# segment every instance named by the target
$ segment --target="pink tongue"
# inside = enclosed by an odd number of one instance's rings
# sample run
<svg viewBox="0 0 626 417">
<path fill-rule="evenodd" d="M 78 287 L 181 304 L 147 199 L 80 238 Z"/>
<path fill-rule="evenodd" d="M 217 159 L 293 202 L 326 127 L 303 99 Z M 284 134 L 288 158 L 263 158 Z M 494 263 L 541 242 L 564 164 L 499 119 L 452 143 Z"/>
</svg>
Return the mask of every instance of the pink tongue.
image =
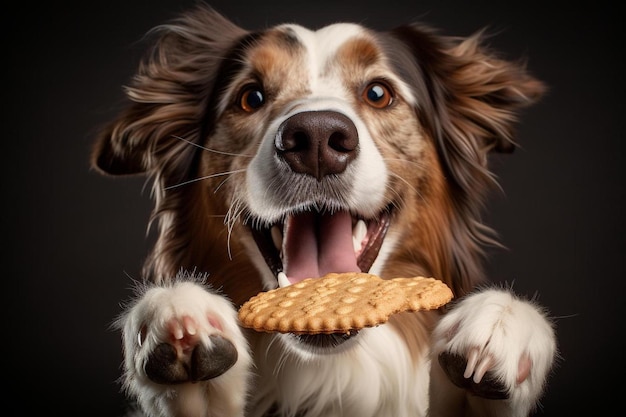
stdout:
<svg viewBox="0 0 626 417">
<path fill-rule="evenodd" d="M 299 282 L 303 279 L 320 277 L 331 272 L 360 272 L 356 259 L 352 239 L 352 218 L 348 212 L 342 211 L 332 215 L 313 213 L 309 212 L 292 216 L 288 219 L 283 242 L 283 261 L 284 271 L 291 283 Z"/>
</svg>

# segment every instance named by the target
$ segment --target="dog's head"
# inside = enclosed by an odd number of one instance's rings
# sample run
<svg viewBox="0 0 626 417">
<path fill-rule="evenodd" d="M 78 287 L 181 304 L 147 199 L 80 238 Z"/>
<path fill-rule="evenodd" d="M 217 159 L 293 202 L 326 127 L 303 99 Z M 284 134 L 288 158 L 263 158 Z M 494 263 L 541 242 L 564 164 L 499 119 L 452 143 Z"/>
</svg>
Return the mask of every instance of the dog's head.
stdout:
<svg viewBox="0 0 626 417">
<path fill-rule="evenodd" d="M 336 24 L 314 31 L 295 25 L 283 25 L 257 32 L 244 31 L 210 9 L 202 7 L 156 30 L 158 40 L 126 90 L 131 103 L 100 135 L 93 156 L 94 165 L 108 174 L 147 174 L 154 178 L 155 216 L 159 223 L 158 240 L 146 266 L 146 274 L 157 281 L 184 268 L 205 271 L 236 302 L 241 302 L 263 286 L 267 289 L 331 272 L 369 270 L 385 277 L 424 275 L 442 278 L 460 296 L 481 277 L 481 244 L 490 241 L 489 230 L 480 221 L 480 208 L 493 179 L 487 165 L 488 152 L 513 149 L 512 128 L 519 110 L 537 99 L 544 87 L 520 65 L 499 59 L 482 46 L 480 34 L 465 39 L 446 37 L 419 25 L 406 25 L 382 34 L 355 24 Z"/>
</svg>

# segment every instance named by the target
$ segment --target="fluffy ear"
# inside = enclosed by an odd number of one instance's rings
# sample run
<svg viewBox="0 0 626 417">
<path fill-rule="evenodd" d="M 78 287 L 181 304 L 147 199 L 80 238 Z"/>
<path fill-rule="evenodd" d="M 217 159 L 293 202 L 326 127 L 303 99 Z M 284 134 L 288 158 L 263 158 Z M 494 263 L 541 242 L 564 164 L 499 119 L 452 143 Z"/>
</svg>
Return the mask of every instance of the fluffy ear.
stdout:
<svg viewBox="0 0 626 417">
<path fill-rule="evenodd" d="M 395 65 L 415 91 L 418 98 L 417 111 L 422 123 L 435 141 L 448 176 L 467 193 L 479 191 L 492 179 L 487 167 L 487 152 L 491 150 L 509 152 L 516 148 L 512 133 L 520 110 L 538 100 L 545 90 L 545 85 L 528 73 L 523 63 L 505 60 L 498 57 L 484 45 L 484 33 L 480 32 L 468 38 L 448 37 L 440 35 L 430 28 L 415 24 L 400 27 L 389 33 L 396 45 L 400 40 L 400 47 L 392 46 Z"/>
<path fill-rule="evenodd" d="M 452 137 L 459 132 L 483 147 L 500 151 L 512 151 L 515 145 L 513 138 L 513 126 L 521 109 L 536 102 L 545 91 L 545 85 L 528 73 L 523 62 L 514 62 L 502 59 L 484 45 L 484 30 L 466 38 L 440 36 L 432 29 L 415 24 L 399 27 L 391 33 L 406 46 L 411 57 L 405 58 L 413 61 L 410 65 L 420 70 L 410 76 L 422 94 L 426 93 L 433 116 L 450 124 L 439 127 L 445 131 L 439 133 Z M 436 129 L 431 119 L 430 126 Z"/>
<path fill-rule="evenodd" d="M 157 37 L 153 47 L 140 64 L 136 74 L 125 91 L 130 103 L 113 121 L 100 132 L 92 152 L 92 166 L 101 172 L 116 175 L 147 173 L 174 167 L 189 166 L 193 153 L 188 142 L 199 143 L 202 127 L 208 128 L 206 115 L 218 72 L 225 56 L 233 46 L 246 32 L 206 6 L 199 6 L 168 24 L 155 28 L 150 34 Z"/>
</svg>

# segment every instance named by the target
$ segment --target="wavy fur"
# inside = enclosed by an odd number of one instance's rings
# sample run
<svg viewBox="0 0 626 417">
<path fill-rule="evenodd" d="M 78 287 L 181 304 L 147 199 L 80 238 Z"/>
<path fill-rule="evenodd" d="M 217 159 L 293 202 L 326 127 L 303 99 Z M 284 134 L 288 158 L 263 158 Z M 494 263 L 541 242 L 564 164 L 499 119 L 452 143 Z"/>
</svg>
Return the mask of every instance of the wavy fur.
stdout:
<svg viewBox="0 0 626 417">
<path fill-rule="evenodd" d="M 488 153 L 514 149 L 514 126 L 520 111 L 538 99 L 546 88 L 519 63 L 503 60 L 486 47 L 482 31 L 467 38 L 448 37 L 422 24 L 410 24 L 382 33 L 352 24 L 337 24 L 313 32 L 296 25 L 283 25 L 256 32 L 244 31 L 207 6 L 202 5 L 149 33 L 153 45 L 127 87 L 128 106 L 98 136 L 91 161 L 100 172 L 115 175 L 148 175 L 155 204 L 151 222 L 157 228 L 157 240 L 143 267 L 144 284 L 118 320 L 124 342 L 125 366 L 124 389 L 149 416 L 389 416 L 525 416 L 537 406 L 556 352 L 555 333 L 543 307 L 515 296 L 510 290 L 484 287 L 484 246 L 497 244 L 495 233 L 480 220 L 486 195 L 497 183 L 488 166 Z M 254 243 L 251 230 L 274 222 L 274 217 L 298 215 L 309 203 L 330 211 L 344 211 L 372 223 L 382 212 L 390 218 L 389 232 L 370 271 L 385 278 L 420 275 L 437 277 L 453 288 L 455 302 L 441 311 L 397 314 L 385 325 L 367 330 L 334 348 L 315 348 L 290 335 L 257 334 L 239 328 L 235 309 L 258 291 L 277 286 L 275 275 Z M 352 123 L 358 135 L 358 150 L 346 169 L 318 180 L 290 170 L 272 145 L 281 127 L 297 113 L 312 114 L 322 111 L 338 114 Z M 385 110 L 369 106 L 360 91 L 368 82 L 381 83 L 395 95 Z M 251 112 L 238 105 L 249 87 L 261 88 L 264 101 Z"/>
</svg>

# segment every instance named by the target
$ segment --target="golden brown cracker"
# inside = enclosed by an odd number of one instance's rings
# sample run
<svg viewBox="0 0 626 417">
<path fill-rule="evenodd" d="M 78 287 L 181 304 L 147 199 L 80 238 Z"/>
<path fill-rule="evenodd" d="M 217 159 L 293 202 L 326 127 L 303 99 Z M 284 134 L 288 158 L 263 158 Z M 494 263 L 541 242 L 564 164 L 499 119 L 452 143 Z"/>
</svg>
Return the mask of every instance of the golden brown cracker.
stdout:
<svg viewBox="0 0 626 417">
<path fill-rule="evenodd" d="M 405 305 L 402 311 L 409 311 L 430 310 L 439 308 L 446 304 L 452 299 L 453 295 L 451 290 L 446 284 L 439 280 L 434 278 L 415 277 L 409 278 L 394 278 L 389 281 L 396 283 L 402 288 L 405 295 Z"/>
<path fill-rule="evenodd" d="M 452 299 L 452 292 L 444 283 L 436 279 L 423 277 L 383 279 L 369 273 L 332 273 L 320 278 L 310 278 L 289 286 L 260 293 L 243 304 L 239 311 L 239 319 L 243 326 L 259 331 L 290 333 L 341 333 L 378 325 L 386 322 L 391 315 L 403 311 L 413 311 L 435 309 L 440 307 Z"/>
</svg>

